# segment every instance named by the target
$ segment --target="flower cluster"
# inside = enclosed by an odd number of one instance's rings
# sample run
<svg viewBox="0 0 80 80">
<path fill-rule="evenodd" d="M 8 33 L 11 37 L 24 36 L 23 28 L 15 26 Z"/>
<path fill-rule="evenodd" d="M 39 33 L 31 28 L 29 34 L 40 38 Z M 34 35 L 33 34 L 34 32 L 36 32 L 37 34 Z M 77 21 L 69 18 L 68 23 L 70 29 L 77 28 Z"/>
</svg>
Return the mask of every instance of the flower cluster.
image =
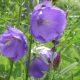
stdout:
<svg viewBox="0 0 80 80">
<path fill-rule="evenodd" d="M 35 39 L 41 43 L 48 42 L 52 42 L 54 46 L 52 47 L 54 48 L 50 49 L 45 47 L 40 46 L 42 47 L 37 47 L 36 49 L 39 56 L 39 57 L 33 59 L 30 65 L 30 74 L 31 76 L 39 78 L 43 76 L 44 72 L 45 71 L 47 71 L 49 67 L 49 63 L 50 64 L 54 67 L 53 68 L 59 67 L 58 66 L 60 62 L 60 54 L 56 52 L 56 46 L 63 33 L 65 28 L 66 28 L 66 22 L 67 24 L 66 17 L 66 11 L 64 11 L 61 9 L 55 6 L 52 6 L 52 5 L 49 1 L 45 0 L 45 1 L 41 3 L 36 6 L 35 6 L 30 19 L 30 29 L 32 34 Z M 45 62 L 45 63 L 42 61 L 43 59 Z M 32 69 L 32 66 L 36 66 L 34 67 Z M 45 67 L 45 70 L 44 69 Z"/>
<path fill-rule="evenodd" d="M 35 39 L 41 43 L 50 42 L 52 42 L 54 46 L 53 45 L 52 49 L 42 46 L 36 47 L 33 49 L 31 53 L 36 53 L 36 56 L 33 56 L 31 62 L 30 60 L 29 71 L 29 75 L 34 77 L 36 78 L 40 78 L 44 76 L 45 72 L 49 69 L 50 65 L 50 63 L 54 70 L 54 68 L 58 67 L 58 66 L 60 62 L 60 53 L 58 52 L 56 52 L 56 46 L 63 33 L 65 28 L 66 28 L 66 22 L 67 24 L 66 18 L 66 14 L 67 16 L 66 12 L 59 8 L 55 6 L 52 6 L 52 5 L 49 1 L 45 0 L 45 1 L 35 6 L 31 16 L 30 19 L 30 30 L 32 35 Z M 17 61 L 21 59 L 28 51 L 28 43 L 26 38 L 22 31 L 19 30 L 10 26 L 8 26 L 6 31 L 1 35 L 0 36 L 0 53 L 5 56 L 9 58 L 14 61 Z M 28 65 L 27 62 L 28 64 L 28 60 L 27 58 L 26 65 Z"/>
<path fill-rule="evenodd" d="M 33 52 L 37 53 L 35 57 L 34 55 L 34 57 L 31 61 L 29 71 L 29 75 L 35 77 L 35 78 L 39 78 L 43 77 L 45 72 L 48 71 L 49 67 L 49 65 L 51 62 L 52 60 L 53 62 L 53 67 L 55 68 L 59 65 L 60 59 L 60 54 L 59 54 L 55 52 L 53 56 L 53 60 L 52 57 L 52 55 L 53 53 L 51 49 L 43 46 L 38 46 L 40 47 L 34 47 L 32 50 L 32 54 Z M 26 60 L 26 67 L 28 63 L 28 60 Z"/>
</svg>

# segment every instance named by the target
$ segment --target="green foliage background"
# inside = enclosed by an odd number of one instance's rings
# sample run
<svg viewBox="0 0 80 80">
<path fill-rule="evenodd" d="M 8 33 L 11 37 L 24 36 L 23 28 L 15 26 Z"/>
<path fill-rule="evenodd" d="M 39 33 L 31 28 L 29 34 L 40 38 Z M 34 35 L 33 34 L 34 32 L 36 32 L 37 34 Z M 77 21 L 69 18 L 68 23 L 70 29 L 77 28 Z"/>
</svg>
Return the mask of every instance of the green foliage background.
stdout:
<svg viewBox="0 0 80 80">
<path fill-rule="evenodd" d="M 57 71 L 50 71 L 52 72 L 48 73 L 48 76 L 47 76 L 43 79 L 44 78 L 40 79 L 37 80 L 80 80 L 80 0 L 57 0 L 55 5 L 65 10 L 66 11 L 68 11 L 67 22 L 67 26 L 65 31 L 64 32 L 63 37 L 62 37 L 58 46 L 58 47 L 57 51 L 61 53 L 61 62 Z M 6 28 L 7 25 L 11 25 L 16 27 L 22 30 L 27 37 L 29 42 L 30 37 L 30 35 L 29 31 L 30 25 L 29 21 L 31 13 L 33 9 L 33 4 L 32 0 L 0 0 L 0 34 L 2 34 Z M 12 80 L 24 80 L 25 73 L 24 62 L 25 58 L 26 60 L 27 55 L 26 55 L 19 61 L 14 63 L 11 79 Z M 6 76 L 8 75 L 10 66 L 9 64 L 9 60 L 5 57 L 0 54 L 0 80 L 6 80 Z M 51 48 L 52 47 L 51 43 L 45 43 L 44 45 Z M 37 44 L 36 43 L 33 39 L 33 44 L 32 44 L 33 46 Z M 35 80 L 37 79 L 30 78 L 30 80 Z M 54 0 L 52 1 L 53 3 L 54 5 Z"/>
</svg>

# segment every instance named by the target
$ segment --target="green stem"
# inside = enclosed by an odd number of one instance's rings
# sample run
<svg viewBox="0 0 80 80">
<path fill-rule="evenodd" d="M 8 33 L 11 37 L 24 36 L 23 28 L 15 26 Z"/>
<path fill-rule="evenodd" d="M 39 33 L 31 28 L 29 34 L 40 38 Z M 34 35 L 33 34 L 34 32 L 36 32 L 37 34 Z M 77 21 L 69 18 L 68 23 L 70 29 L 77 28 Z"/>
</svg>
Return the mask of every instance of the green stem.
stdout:
<svg viewBox="0 0 80 80">
<path fill-rule="evenodd" d="M 10 70 L 8 75 L 7 80 L 10 80 L 11 75 L 13 67 L 13 61 L 12 60 L 8 60 L 10 61 Z"/>
<path fill-rule="evenodd" d="M 21 19 L 22 7 L 22 0 L 19 0 L 19 9 L 18 20 L 17 25 L 19 29 L 21 24 Z"/>
<path fill-rule="evenodd" d="M 28 77 L 29 69 L 30 61 L 31 57 L 31 53 L 32 41 L 32 34 L 30 37 L 30 42 L 28 55 L 28 66 L 26 70 L 27 70 L 26 73 L 26 79 L 24 80 L 28 80 L 29 75 Z"/>
</svg>

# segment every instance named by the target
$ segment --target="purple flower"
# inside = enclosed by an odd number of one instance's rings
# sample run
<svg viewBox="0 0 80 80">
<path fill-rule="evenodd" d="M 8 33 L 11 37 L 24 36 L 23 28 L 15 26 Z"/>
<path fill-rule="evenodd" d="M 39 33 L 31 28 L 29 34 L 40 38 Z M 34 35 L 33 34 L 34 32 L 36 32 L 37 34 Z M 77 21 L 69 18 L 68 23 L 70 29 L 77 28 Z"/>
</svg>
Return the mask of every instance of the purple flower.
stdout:
<svg viewBox="0 0 80 80">
<path fill-rule="evenodd" d="M 41 47 L 37 47 L 36 50 L 38 52 L 38 56 L 39 55 L 45 59 L 50 59 L 51 61 L 52 57 L 52 53 L 53 53 L 50 48 L 49 48 L 42 46 Z"/>
<path fill-rule="evenodd" d="M 53 66 L 56 67 L 59 65 L 61 57 L 60 54 L 56 52 L 53 53 L 52 50 L 46 47 L 44 47 L 42 46 L 42 47 L 38 47 L 36 49 L 38 51 L 38 53 L 44 60 L 48 59 L 50 62 L 53 61 Z M 53 59 L 52 59 L 52 56 L 53 56 Z M 53 54 L 53 55 L 52 54 Z"/>
<path fill-rule="evenodd" d="M 49 59 L 50 61 L 54 60 L 52 61 L 56 64 L 58 64 L 60 61 L 60 54 L 56 52 L 53 52 L 50 48 L 43 46 L 37 46 L 39 47 L 35 47 L 32 49 L 32 53 L 37 53 L 38 57 L 40 57 L 44 59 L 44 60 Z M 52 58 L 53 55 L 53 59 Z"/>
<path fill-rule="evenodd" d="M 56 68 L 58 64 L 59 65 L 58 61 L 59 62 L 60 62 L 60 58 L 59 55 L 61 55 L 56 53 L 55 51 L 54 55 L 51 49 L 47 48 L 48 47 L 40 46 L 42 47 L 37 47 L 33 48 L 32 53 L 35 53 L 33 52 L 37 53 L 38 56 L 33 58 L 30 64 L 29 73 L 29 75 L 35 77 L 35 78 L 39 78 L 43 77 L 45 73 L 48 69 L 49 68 L 49 64 L 48 60 L 50 60 L 50 62 L 53 60 L 53 64 L 52 66 Z M 26 60 L 25 64 L 26 62 L 26 67 L 28 64 L 28 60 Z M 52 58 L 52 53 L 53 55 L 53 59 Z"/>
<path fill-rule="evenodd" d="M 27 53 L 28 49 L 27 41 L 24 35 L 20 30 L 13 28 L 10 26 L 8 26 L 8 30 L 5 31 L 0 37 L 0 53 L 1 53 L 5 56 L 13 60 L 14 61 L 16 61 L 20 59 Z"/>
<path fill-rule="evenodd" d="M 53 40 L 59 40 L 63 33 L 66 26 L 66 12 L 59 8 L 54 6 L 52 8 L 52 4 L 51 6 L 50 4 L 47 0 L 47 5 L 46 2 L 44 2 L 36 6 L 34 9 L 30 19 L 30 27 L 31 25 L 30 29 L 32 34 L 34 38 L 40 42 L 49 42 Z M 40 6 L 43 5 L 45 6 Z"/>
<path fill-rule="evenodd" d="M 29 75 L 35 77 L 35 78 L 39 78 L 43 77 L 44 73 L 44 72 L 48 70 L 48 65 L 46 61 L 42 58 L 35 57 L 35 59 L 34 57 L 30 64 L 30 66 Z"/>
</svg>

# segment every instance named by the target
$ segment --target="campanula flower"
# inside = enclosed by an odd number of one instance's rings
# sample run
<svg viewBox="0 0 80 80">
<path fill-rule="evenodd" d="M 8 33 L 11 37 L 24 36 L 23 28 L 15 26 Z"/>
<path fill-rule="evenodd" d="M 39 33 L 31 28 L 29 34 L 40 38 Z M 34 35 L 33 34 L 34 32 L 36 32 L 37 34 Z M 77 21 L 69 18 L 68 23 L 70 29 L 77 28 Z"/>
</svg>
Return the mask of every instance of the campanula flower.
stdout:
<svg viewBox="0 0 80 80">
<path fill-rule="evenodd" d="M 28 47 L 27 40 L 23 33 L 24 32 L 22 32 L 19 30 L 10 26 L 8 26 L 8 30 L 7 30 L 1 35 L 0 36 L 0 53 L 9 58 L 13 60 L 14 61 L 16 61 L 22 58 L 28 51 Z"/>
<path fill-rule="evenodd" d="M 63 33 L 66 26 L 66 21 L 67 23 L 66 18 L 66 12 L 63 10 L 55 6 L 52 6 L 49 2 L 48 0 L 46 5 L 46 3 L 45 0 L 44 2 L 36 6 L 35 7 L 32 13 L 30 20 L 30 27 L 31 25 L 30 29 L 32 34 L 34 38 L 40 42 L 50 42 L 54 40 L 59 40 L 61 37 Z"/>
<path fill-rule="evenodd" d="M 48 64 L 43 58 L 35 57 L 34 57 L 30 64 L 30 66 L 29 75 L 35 77 L 35 78 L 39 78 L 43 77 L 43 76 L 46 70 L 47 72 L 48 68 Z"/>
<path fill-rule="evenodd" d="M 40 47 L 36 47 L 36 50 L 38 54 L 39 55 L 45 59 L 50 59 L 50 61 L 52 57 L 52 53 L 51 49 L 44 46 L 38 46 Z"/>
<path fill-rule="evenodd" d="M 57 53 L 55 52 L 54 54 L 51 49 L 44 46 L 38 46 L 40 47 L 35 47 L 32 49 L 32 53 L 37 53 L 38 56 L 34 57 L 31 61 L 29 69 L 29 75 L 36 78 L 40 78 L 44 76 L 49 67 L 49 63 L 50 65 L 49 61 L 50 59 L 50 63 L 52 60 L 53 64 L 52 66 L 54 67 L 58 67 L 56 66 L 60 64 L 57 62 L 60 62 L 60 59 Z M 26 68 L 28 64 L 28 59 L 27 58 L 25 62 L 26 64 Z M 52 53 L 53 55 L 53 60 L 52 57 Z"/>
</svg>

